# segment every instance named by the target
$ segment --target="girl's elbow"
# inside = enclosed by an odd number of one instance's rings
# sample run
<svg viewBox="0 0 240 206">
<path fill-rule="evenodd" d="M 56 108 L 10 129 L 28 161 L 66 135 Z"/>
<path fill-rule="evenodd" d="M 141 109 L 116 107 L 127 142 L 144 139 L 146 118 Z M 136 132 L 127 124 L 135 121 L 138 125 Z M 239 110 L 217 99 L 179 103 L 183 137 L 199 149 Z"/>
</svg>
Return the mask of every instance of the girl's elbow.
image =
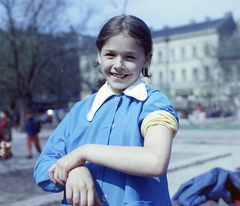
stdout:
<svg viewBox="0 0 240 206">
<path fill-rule="evenodd" d="M 156 168 L 156 169 L 152 171 L 152 175 L 150 176 L 154 177 L 158 177 L 164 175 L 166 173 L 167 169 L 160 167 L 162 168 Z"/>
<path fill-rule="evenodd" d="M 166 173 L 168 166 L 168 164 L 166 163 L 162 163 L 162 162 L 158 160 L 157 162 L 156 160 L 156 162 L 152 164 L 151 170 L 148 172 L 150 172 L 150 176 L 154 177 L 158 177 L 164 175 Z"/>
</svg>

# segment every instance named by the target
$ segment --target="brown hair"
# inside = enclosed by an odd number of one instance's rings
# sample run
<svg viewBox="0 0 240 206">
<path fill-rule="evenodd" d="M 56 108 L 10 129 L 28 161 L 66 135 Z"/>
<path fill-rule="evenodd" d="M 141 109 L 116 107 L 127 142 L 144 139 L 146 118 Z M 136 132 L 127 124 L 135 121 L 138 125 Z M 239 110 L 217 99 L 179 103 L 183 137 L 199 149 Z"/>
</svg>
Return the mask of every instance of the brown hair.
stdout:
<svg viewBox="0 0 240 206">
<path fill-rule="evenodd" d="M 130 15 L 122 15 L 111 18 L 105 25 L 104 25 L 99 34 L 99 35 L 96 40 L 96 46 L 99 51 L 101 51 L 103 47 L 107 40 L 108 40 L 112 37 L 117 35 L 123 31 L 128 33 L 128 35 L 135 39 L 137 43 L 143 50 L 145 55 L 148 56 L 152 51 L 152 39 L 150 30 L 146 24 L 140 19 L 134 16 Z M 144 77 L 149 77 L 152 76 L 148 74 L 149 69 L 147 68 L 142 68 L 142 73 Z"/>
</svg>

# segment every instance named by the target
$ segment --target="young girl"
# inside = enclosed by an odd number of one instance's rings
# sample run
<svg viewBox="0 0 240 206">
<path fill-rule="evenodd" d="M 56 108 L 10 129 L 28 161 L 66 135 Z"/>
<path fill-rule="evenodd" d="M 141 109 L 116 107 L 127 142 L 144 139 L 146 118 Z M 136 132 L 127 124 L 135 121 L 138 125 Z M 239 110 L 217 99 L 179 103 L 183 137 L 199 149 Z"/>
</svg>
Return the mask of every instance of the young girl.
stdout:
<svg viewBox="0 0 240 206">
<path fill-rule="evenodd" d="M 45 146 L 39 159 L 36 164 L 34 176 L 38 185 L 46 191 L 56 192 L 65 191 L 62 205 L 94 205 L 121 206 L 125 205 L 134 206 L 164 206 L 171 205 L 168 188 L 166 173 L 170 157 L 172 140 L 178 129 L 178 118 L 166 96 L 157 90 L 146 86 L 140 79 L 141 73 L 149 78 L 148 70 L 152 55 L 152 42 L 150 30 L 143 21 L 133 16 L 118 16 L 109 20 L 102 29 L 96 41 L 98 56 L 98 62 L 101 66 L 101 72 L 107 81 L 98 92 L 86 99 L 77 103 L 53 133 Z"/>
</svg>

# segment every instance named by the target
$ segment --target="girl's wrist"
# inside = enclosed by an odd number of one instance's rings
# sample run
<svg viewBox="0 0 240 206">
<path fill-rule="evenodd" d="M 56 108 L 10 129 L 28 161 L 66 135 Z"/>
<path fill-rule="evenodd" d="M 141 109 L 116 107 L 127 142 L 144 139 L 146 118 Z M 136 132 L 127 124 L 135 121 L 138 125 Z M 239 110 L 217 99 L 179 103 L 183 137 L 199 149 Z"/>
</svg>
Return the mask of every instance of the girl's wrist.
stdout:
<svg viewBox="0 0 240 206">
<path fill-rule="evenodd" d="M 89 160 L 87 158 L 88 156 L 89 146 L 91 145 L 86 144 L 80 147 L 80 161 L 84 163 Z"/>
</svg>

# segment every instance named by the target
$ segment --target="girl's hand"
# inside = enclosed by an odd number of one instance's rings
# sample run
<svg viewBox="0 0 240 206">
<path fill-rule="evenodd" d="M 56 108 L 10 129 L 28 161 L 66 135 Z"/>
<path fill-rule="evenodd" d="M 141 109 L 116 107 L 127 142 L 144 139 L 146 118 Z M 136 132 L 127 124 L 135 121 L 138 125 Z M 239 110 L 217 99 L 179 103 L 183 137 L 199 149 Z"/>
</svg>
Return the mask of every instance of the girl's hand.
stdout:
<svg viewBox="0 0 240 206">
<path fill-rule="evenodd" d="M 66 184 L 66 197 L 68 204 L 75 206 L 79 206 L 80 201 L 81 205 L 85 205 L 92 206 L 95 204 L 98 206 L 102 206 L 103 205 L 100 201 L 99 197 L 96 191 L 93 179 L 91 174 L 88 169 L 84 166 L 79 167 L 75 168 L 69 172 L 68 178 Z"/>
<path fill-rule="evenodd" d="M 48 171 L 50 179 L 50 180 L 56 184 L 59 183 L 57 184 L 65 185 L 66 182 L 68 177 L 68 173 L 73 169 L 79 166 L 82 166 L 85 162 L 81 156 L 81 149 L 83 146 L 74 150 L 68 154 L 58 160 L 57 161 Z"/>
</svg>

